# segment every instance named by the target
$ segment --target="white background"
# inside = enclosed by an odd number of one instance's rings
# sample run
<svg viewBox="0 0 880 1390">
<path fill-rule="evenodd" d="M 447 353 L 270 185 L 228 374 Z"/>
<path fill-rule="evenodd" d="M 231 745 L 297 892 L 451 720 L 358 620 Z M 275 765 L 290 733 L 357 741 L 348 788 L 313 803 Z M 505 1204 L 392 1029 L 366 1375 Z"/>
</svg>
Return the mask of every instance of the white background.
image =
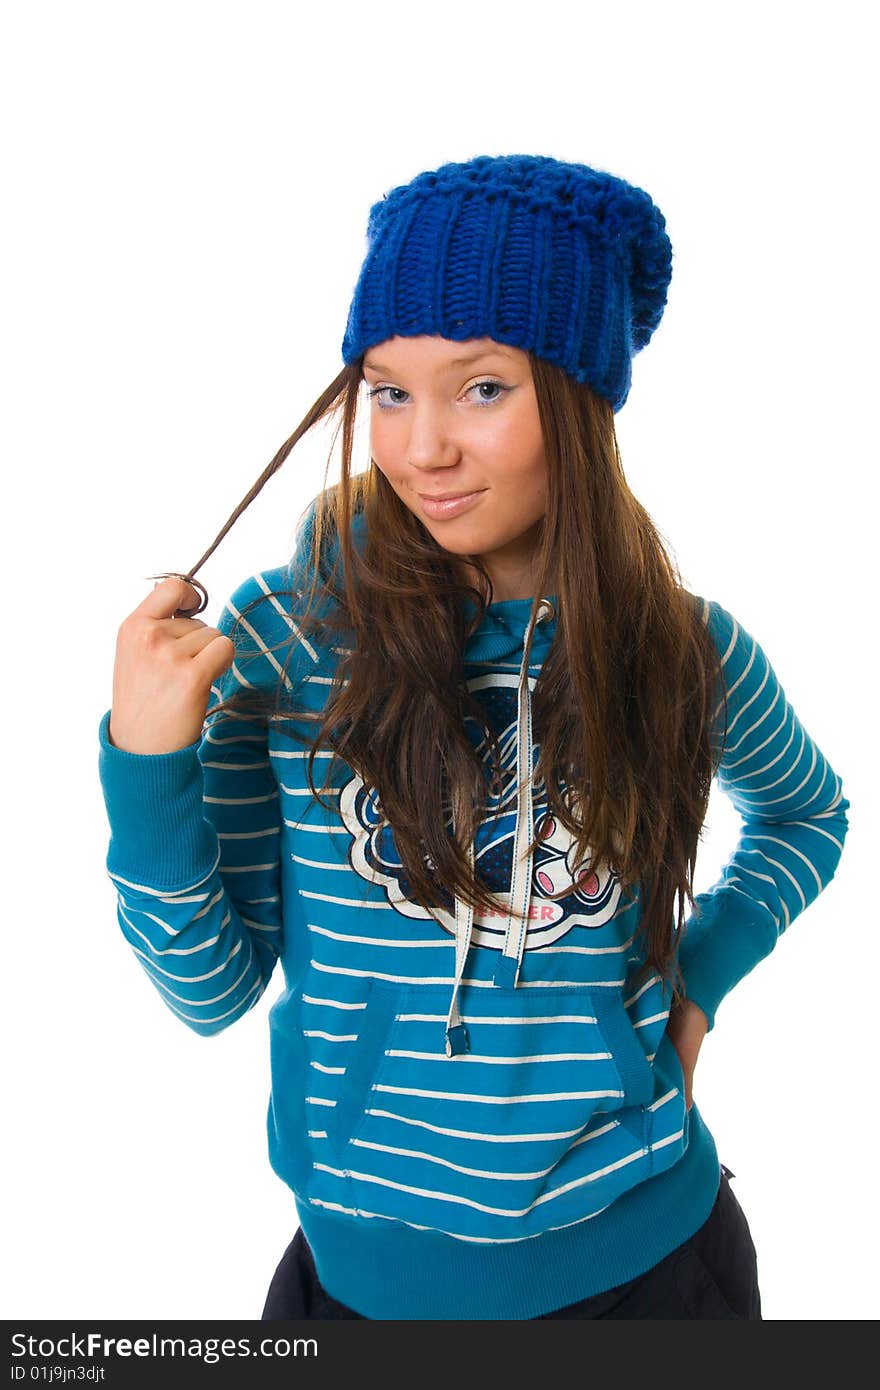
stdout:
<svg viewBox="0 0 880 1390">
<path fill-rule="evenodd" d="M 482 153 L 545 153 L 602 167 L 648 190 L 664 213 L 675 254 L 665 319 L 634 365 L 633 389 L 616 425 L 629 484 L 657 522 L 689 588 L 722 602 L 763 645 L 799 717 L 842 778 L 852 825 L 836 879 L 723 1004 L 698 1062 L 694 1092 L 752 1226 L 766 1319 L 875 1318 L 877 914 L 872 897 L 876 584 L 876 156 L 869 6 L 860 3 L 618 4 L 338 4 L 323 11 L 289 3 L 31 3 L 5 11 L 0 78 L 3 124 L 3 456 L 5 483 L 4 877 L 4 1317 L 38 1319 L 258 1318 L 272 1273 L 297 1224 L 292 1198 L 267 1163 L 268 1009 L 281 987 L 280 968 L 256 1010 L 212 1040 L 190 1033 L 163 1004 L 120 934 L 105 858 L 110 836 L 97 774 L 98 722 L 109 706 L 117 625 L 151 588 L 150 573 L 191 567 L 342 363 L 340 346 L 372 201 L 421 170 Z M 211 593 L 208 622 L 247 574 L 285 562 L 301 511 L 320 486 L 330 435 L 317 431 L 297 448 L 199 574 Z M 734 845 L 740 819 L 716 787 L 697 871 L 697 891 L 710 886 Z"/>
</svg>

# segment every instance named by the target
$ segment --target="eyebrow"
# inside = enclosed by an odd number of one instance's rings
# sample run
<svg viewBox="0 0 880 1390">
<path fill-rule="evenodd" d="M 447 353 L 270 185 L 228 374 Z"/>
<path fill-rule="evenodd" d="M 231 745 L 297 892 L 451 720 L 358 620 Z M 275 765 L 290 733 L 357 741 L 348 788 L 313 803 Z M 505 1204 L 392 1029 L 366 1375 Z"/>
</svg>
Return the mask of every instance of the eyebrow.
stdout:
<svg viewBox="0 0 880 1390">
<path fill-rule="evenodd" d="M 465 366 L 492 356 L 502 356 L 511 360 L 510 354 L 498 348 L 490 348 L 479 350 L 470 354 L 451 359 L 447 365 L 449 367 Z M 388 368 L 373 360 L 364 359 L 363 367 L 387 374 L 392 374 Z"/>
</svg>

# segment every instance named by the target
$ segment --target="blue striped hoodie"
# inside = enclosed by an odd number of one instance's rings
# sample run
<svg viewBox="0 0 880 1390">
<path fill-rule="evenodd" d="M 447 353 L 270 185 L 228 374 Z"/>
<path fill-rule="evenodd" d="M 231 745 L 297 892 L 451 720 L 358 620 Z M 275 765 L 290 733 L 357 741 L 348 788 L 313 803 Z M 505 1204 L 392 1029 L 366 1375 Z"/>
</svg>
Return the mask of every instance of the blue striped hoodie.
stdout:
<svg viewBox="0 0 880 1390">
<path fill-rule="evenodd" d="M 332 1296 L 372 1319 L 531 1319 L 636 1277 L 692 1235 L 707 1218 L 719 1187 L 719 1154 L 695 1104 L 686 1110 L 682 1065 L 666 1031 L 671 995 L 656 975 L 636 985 L 640 899 L 623 904 L 619 882 L 605 865 L 575 865 L 569 836 L 547 811 L 544 785 L 528 783 L 539 752 L 532 740 L 531 693 L 556 628 L 554 595 L 540 605 L 528 670 L 523 663 L 531 599 L 495 602 L 464 652 L 469 686 L 503 732 L 506 780 L 478 833 L 473 855 L 498 901 L 496 912 L 474 912 L 457 900 L 431 917 L 408 898 L 402 867 L 376 792 L 348 768 L 334 780 L 328 813 L 307 787 L 305 746 L 285 736 L 279 719 L 211 714 L 219 699 L 243 688 L 287 683 L 301 708 L 321 709 L 340 649 L 316 646 L 299 633 L 287 594 L 297 585 L 292 564 L 252 575 L 230 597 L 216 625 L 236 642 L 235 661 L 213 689 L 200 741 L 166 755 L 132 755 L 109 743 L 109 709 L 99 724 L 99 771 L 111 833 L 106 868 L 116 889 L 120 929 L 161 998 L 184 1025 L 207 1037 L 228 1027 L 259 1002 L 280 959 L 283 987 L 268 1012 L 271 1070 L 267 1123 L 270 1164 L 290 1189 L 322 1283 Z M 718 1005 L 834 876 L 848 826 L 841 781 L 799 721 L 759 643 L 718 602 L 696 598 L 725 664 L 730 730 L 716 779 L 743 818 L 738 842 L 715 886 L 699 897 L 677 952 L 687 992 L 714 1025 Z M 537 828 L 542 833 L 531 863 L 521 857 Z M 233 633 L 233 622 L 254 598 L 261 599 Z M 524 931 L 510 904 L 528 913 Z"/>
</svg>

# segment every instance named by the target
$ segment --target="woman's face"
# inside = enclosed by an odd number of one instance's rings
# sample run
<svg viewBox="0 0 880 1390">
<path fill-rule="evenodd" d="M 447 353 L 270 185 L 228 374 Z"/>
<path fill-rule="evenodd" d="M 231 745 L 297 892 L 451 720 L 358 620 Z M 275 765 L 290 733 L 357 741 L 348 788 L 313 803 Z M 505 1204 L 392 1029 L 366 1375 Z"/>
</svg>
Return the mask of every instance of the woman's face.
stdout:
<svg viewBox="0 0 880 1390">
<path fill-rule="evenodd" d="M 401 499 L 442 547 L 458 556 L 481 555 L 492 578 L 495 600 L 532 597 L 532 564 L 538 523 L 546 510 L 547 472 L 537 402 L 527 353 L 486 338 L 457 342 L 436 336 L 394 337 L 367 350 L 363 374 L 370 394 L 370 442 L 372 459 Z M 431 499 L 447 494 L 474 494 L 455 506 L 431 505 Z M 475 578 L 466 562 L 460 568 L 467 578 Z"/>
</svg>

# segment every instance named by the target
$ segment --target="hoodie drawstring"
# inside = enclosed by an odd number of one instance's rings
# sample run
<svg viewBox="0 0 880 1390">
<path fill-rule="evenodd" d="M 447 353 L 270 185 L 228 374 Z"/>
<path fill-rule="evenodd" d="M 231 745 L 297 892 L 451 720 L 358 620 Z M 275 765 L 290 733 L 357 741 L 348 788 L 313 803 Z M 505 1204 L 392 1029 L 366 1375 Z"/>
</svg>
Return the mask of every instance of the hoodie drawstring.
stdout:
<svg viewBox="0 0 880 1390">
<path fill-rule="evenodd" d="M 455 976 L 446 1029 L 446 1055 L 450 1057 L 470 1050 L 469 1036 L 458 1009 L 457 998 L 472 937 L 474 909 L 472 904 L 466 903 L 456 895 L 455 900 L 456 937 Z M 474 863 L 473 843 L 467 846 L 468 861 L 472 870 Z M 453 825 L 458 824 L 458 818 L 454 816 Z"/>
<path fill-rule="evenodd" d="M 534 836 L 531 693 L 529 683 L 527 654 L 532 626 L 555 613 L 553 604 L 543 598 L 526 632 L 518 682 L 516 783 L 517 787 L 517 806 L 513 846 L 513 860 L 509 899 L 510 905 L 504 947 L 493 975 L 494 985 L 517 987 L 528 928 L 528 911 L 531 897 L 533 856 L 529 849 Z M 456 942 L 455 975 L 446 1028 L 446 1056 L 451 1057 L 470 1051 L 469 1035 L 459 1012 L 457 999 L 472 938 L 474 909 L 455 895 L 455 922 Z M 469 865 L 474 866 L 473 843 L 467 849 Z M 453 827 L 459 822 L 453 812 Z"/>
</svg>

